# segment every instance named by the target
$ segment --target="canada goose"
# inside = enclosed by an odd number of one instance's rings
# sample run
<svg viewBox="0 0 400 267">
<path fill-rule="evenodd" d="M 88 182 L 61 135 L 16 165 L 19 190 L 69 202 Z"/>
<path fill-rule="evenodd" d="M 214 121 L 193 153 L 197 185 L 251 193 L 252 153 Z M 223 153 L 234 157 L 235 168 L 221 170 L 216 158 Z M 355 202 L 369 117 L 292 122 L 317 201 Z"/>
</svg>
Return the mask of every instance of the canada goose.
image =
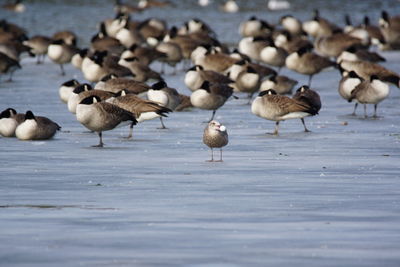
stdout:
<svg viewBox="0 0 400 267">
<path fill-rule="evenodd" d="M 201 65 L 204 69 L 205 70 L 210 70 L 222 73 L 224 72 L 235 63 L 239 60 L 233 58 L 226 54 L 220 53 L 210 54 L 212 53 L 208 53 L 203 56 L 198 58 L 195 63 L 195 65 Z"/>
<path fill-rule="evenodd" d="M 13 23 L 11 23 L 4 19 L 1 19 L 0 22 L 0 32 L 2 32 L 2 34 L 0 36 L 0 40 L 5 41 L 3 38 L 6 38 L 6 40 L 14 39 L 23 40 L 28 38 L 26 37 L 27 31 L 21 27 Z"/>
<path fill-rule="evenodd" d="M 313 90 L 311 90 L 308 86 L 304 85 L 303 86 L 299 88 L 293 96 L 292 99 L 294 99 L 304 103 L 310 106 L 317 114 L 321 108 L 321 100 L 319 94 Z M 305 124 L 304 117 L 300 118 L 302 123 L 304 127 L 305 132 L 309 132 Z"/>
<path fill-rule="evenodd" d="M 265 91 L 269 89 L 273 89 L 276 93 L 282 95 L 287 94 L 291 94 L 293 88 L 298 82 L 295 80 L 288 78 L 290 77 L 279 75 L 271 75 L 261 83 L 260 87 L 260 91 Z"/>
<path fill-rule="evenodd" d="M 346 35 L 356 38 L 358 38 L 360 42 L 361 41 L 362 44 L 367 46 L 370 45 L 371 41 L 371 39 L 368 32 L 365 27 L 364 27 L 361 25 L 356 27 L 352 25 L 349 15 L 345 15 L 345 19 L 346 25 L 343 30 L 343 33 L 348 34 Z"/>
<path fill-rule="evenodd" d="M 212 83 L 220 83 L 229 84 L 233 82 L 230 78 L 224 75 L 214 71 L 206 70 L 201 66 L 200 65 L 196 65 L 188 70 L 186 73 L 184 80 L 186 86 L 192 91 L 198 90 L 205 80 L 206 80 Z"/>
<path fill-rule="evenodd" d="M 107 91 L 115 93 L 117 93 L 123 89 L 128 93 L 132 93 L 137 95 L 148 91 L 151 87 L 145 83 L 136 81 L 131 79 L 119 77 L 117 77 L 111 74 L 106 76 L 102 78 L 100 82 L 97 83 L 94 89 Z"/>
<path fill-rule="evenodd" d="M 240 52 L 248 56 L 252 59 L 257 61 L 261 60 L 260 55 L 262 50 L 266 47 L 271 45 L 271 41 L 269 38 L 261 37 L 244 37 L 246 38 L 242 38 L 239 42 L 238 47 L 239 52 Z"/>
<path fill-rule="evenodd" d="M 139 13 L 143 11 L 143 8 L 141 8 L 137 6 L 131 5 L 124 3 L 123 4 L 121 0 L 116 0 L 115 3 L 114 7 L 114 11 L 119 14 L 126 14 L 135 13 Z"/>
<path fill-rule="evenodd" d="M 111 54 L 117 55 L 121 55 L 125 48 L 118 39 L 114 38 L 115 37 L 108 36 L 105 26 L 104 22 L 103 21 L 100 25 L 100 29 L 98 33 L 94 35 L 91 39 L 91 43 L 90 48 L 91 51 L 107 51 Z"/>
<path fill-rule="evenodd" d="M 166 113 L 173 112 L 168 108 L 163 106 L 156 102 L 149 100 L 144 100 L 133 94 L 126 94 L 125 90 L 123 90 L 118 93 L 116 97 L 110 98 L 107 102 L 111 103 L 134 114 L 138 122 L 142 122 L 146 120 L 149 120 L 160 117 L 167 117 Z M 127 138 L 131 138 L 133 130 L 133 123 L 130 126 L 130 132 Z"/>
<path fill-rule="evenodd" d="M 23 114 L 17 113 L 15 109 L 11 108 L 7 108 L 7 109 L 1 112 L 0 115 L 0 135 L 4 137 L 14 137 L 15 135 L 15 130 L 19 124 L 23 122 L 25 117 L 25 114 Z"/>
<path fill-rule="evenodd" d="M 90 82 L 98 82 L 101 78 L 105 76 L 109 73 L 104 66 L 104 59 L 107 55 L 108 54 L 104 51 L 100 52 L 96 51 L 91 55 L 88 54 L 83 60 L 81 66 L 81 70 L 85 79 Z"/>
<path fill-rule="evenodd" d="M 131 125 L 135 125 L 137 122 L 135 115 L 128 111 L 110 103 L 105 102 L 101 102 L 101 98 L 97 96 L 89 96 L 81 101 L 77 106 L 76 111 L 76 117 L 79 122 L 84 126 L 90 130 L 98 133 L 99 137 L 99 144 L 93 147 L 103 147 L 102 132 L 114 129 L 117 126 L 122 122 L 127 121 L 131 121 Z"/>
<path fill-rule="evenodd" d="M 285 30 L 286 30 L 292 34 L 297 35 L 297 34 L 301 34 L 303 30 L 302 29 L 302 24 L 300 20 L 296 18 L 291 15 L 285 15 L 280 18 L 279 22 Z"/>
<path fill-rule="evenodd" d="M 313 75 L 314 75 L 329 67 L 335 66 L 336 64 L 328 59 L 311 52 L 308 52 L 309 48 L 303 47 L 297 51 L 290 54 L 286 59 L 286 67 L 297 72 L 301 74 L 309 75 L 308 86 L 310 86 Z"/>
<path fill-rule="evenodd" d="M 74 54 L 75 55 L 78 51 L 78 49 L 71 45 L 66 44 L 62 39 L 58 39 L 51 42 L 51 43 L 48 47 L 48 56 L 54 63 L 59 64 L 61 71 L 61 75 L 65 76 L 65 72 L 63 66 L 63 65 L 70 62 Z"/>
<path fill-rule="evenodd" d="M 37 35 L 32 37 L 28 40 L 24 41 L 22 43 L 30 48 L 30 53 L 31 53 L 37 56 L 37 64 L 43 63 L 44 62 L 44 58 L 47 53 L 48 49 L 48 47 L 52 41 L 51 38 L 45 36 Z M 42 57 L 42 63 L 40 60 L 41 55 Z"/>
<path fill-rule="evenodd" d="M 364 104 L 364 115 L 366 119 L 367 117 L 366 108 L 366 104 L 374 104 L 374 113 L 373 117 L 377 117 L 377 105 L 386 98 L 389 94 L 390 89 L 388 85 L 382 81 L 380 81 L 377 75 L 371 75 L 370 81 L 363 81 L 355 87 L 355 88 L 351 93 L 351 95 L 348 101 L 351 102 L 354 98 L 359 103 Z"/>
<path fill-rule="evenodd" d="M 76 34 L 70 31 L 60 31 L 55 33 L 54 33 L 52 37 L 53 40 L 63 40 L 64 43 L 68 45 L 75 46 L 76 46 L 77 42 L 77 38 Z"/>
<path fill-rule="evenodd" d="M 283 31 L 281 32 L 277 32 L 274 37 L 274 40 L 275 46 L 285 49 L 289 54 L 294 52 L 298 50 L 303 47 L 308 47 L 312 45 L 310 41 L 307 38 L 307 36 L 299 35 L 294 35 L 287 31 Z"/>
<path fill-rule="evenodd" d="M 0 43 L 0 51 L 12 59 L 18 61 L 20 61 L 20 57 L 21 53 L 26 52 L 30 53 L 29 52 L 29 47 L 25 46 L 20 43 L 20 41 L 13 40 L 11 41 L 7 41 L 4 43 Z"/>
<path fill-rule="evenodd" d="M 68 100 L 68 110 L 75 115 L 77 106 L 84 98 L 86 98 L 90 96 L 95 96 L 99 97 L 102 101 L 106 100 L 111 97 L 115 95 L 114 93 L 102 90 L 96 90 L 92 89 L 92 87 L 87 84 L 83 84 L 76 87 L 71 94 Z"/>
<path fill-rule="evenodd" d="M 238 60 L 245 60 L 250 62 L 251 60 L 248 56 L 243 54 L 242 52 L 241 54 L 237 48 L 234 48 L 230 54 L 229 53 L 230 57 L 234 58 Z"/>
<path fill-rule="evenodd" d="M 353 70 L 361 77 L 365 80 L 369 81 L 372 74 L 378 76 L 379 80 L 386 82 L 391 83 L 400 88 L 400 78 L 398 74 L 392 71 L 387 69 L 379 64 L 366 61 L 352 61 L 344 60 L 339 63 L 340 67 L 349 72 Z"/>
<path fill-rule="evenodd" d="M 130 21 L 126 21 L 126 24 L 115 34 L 115 38 L 120 41 L 120 42 L 124 47 L 128 48 L 133 45 L 136 44 L 140 44 L 144 42 L 144 39 L 140 34 L 132 25 Z"/>
<path fill-rule="evenodd" d="M 259 74 L 261 79 L 262 79 L 267 76 L 272 75 L 277 75 L 277 72 L 271 68 L 257 63 L 247 62 L 247 66 L 251 67 Z"/>
<path fill-rule="evenodd" d="M 60 86 L 59 91 L 59 95 L 62 102 L 67 103 L 68 103 L 68 100 L 73 90 L 80 84 L 77 80 L 73 79 L 70 80 L 65 82 Z"/>
<path fill-rule="evenodd" d="M 82 65 L 84 58 L 88 55 L 89 49 L 85 48 L 86 49 L 80 49 L 71 59 L 71 64 L 78 69 L 82 70 Z"/>
<path fill-rule="evenodd" d="M 84 91 L 88 91 L 93 90 L 93 88 L 90 84 L 84 83 L 85 84 L 80 84 L 75 87 L 69 95 L 67 103 L 68 110 L 72 113 L 75 114 L 76 112 L 76 107 L 83 98 L 81 98 L 80 99 L 79 94 Z"/>
<path fill-rule="evenodd" d="M 250 104 L 251 99 L 254 93 L 258 91 L 259 90 L 261 81 L 259 73 L 253 68 L 250 66 L 248 66 L 240 72 L 237 77 L 235 83 L 237 89 L 241 92 L 248 93 L 249 103 Z"/>
<path fill-rule="evenodd" d="M 305 32 L 309 35 L 315 38 L 320 37 L 326 37 L 332 35 L 333 33 L 342 30 L 338 26 L 329 21 L 328 20 L 321 17 L 318 10 L 316 9 L 315 8 L 313 19 L 309 21 L 303 22 L 302 27 Z"/>
<path fill-rule="evenodd" d="M 171 2 L 167 1 L 163 1 L 149 0 L 140 0 L 138 4 L 138 7 L 143 9 L 155 7 L 166 7 L 171 5 Z"/>
<path fill-rule="evenodd" d="M 176 107 L 174 111 L 183 111 L 189 108 L 193 107 L 193 106 L 190 100 L 190 96 L 185 95 L 181 94 L 179 94 L 180 102 L 180 104 Z"/>
<path fill-rule="evenodd" d="M 252 16 L 249 20 L 242 22 L 239 26 L 239 32 L 242 37 L 253 37 L 262 36 L 270 34 L 273 30 L 273 26 L 272 26 L 267 22 L 263 20 L 259 19 L 254 16 Z"/>
<path fill-rule="evenodd" d="M 0 53 L 0 74 L 3 74 L 10 73 L 10 77 L 9 77 L 8 81 L 12 81 L 12 76 L 13 74 L 16 70 L 21 68 L 19 62 L 9 57 L 5 54 L 1 52 Z"/>
<path fill-rule="evenodd" d="M 382 62 L 386 61 L 385 58 L 384 58 L 377 53 L 375 52 L 371 52 L 367 50 L 363 49 L 360 49 L 355 46 L 350 46 L 352 47 L 349 47 L 345 50 L 338 56 L 336 62 L 340 62 L 344 60 L 353 61 L 363 61 L 378 62 Z"/>
<path fill-rule="evenodd" d="M 147 65 L 151 64 L 152 62 L 161 58 L 166 57 L 166 54 L 155 49 L 156 48 L 138 46 L 137 44 L 133 44 L 130 48 L 122 53 L 121 58 L 129 58 L 136 57 L 142 64 Z"/>
<path fill-rule="evenodd" d="M 166 83 L 164 81 L 160 81 L 159 83 L 153 84 L 147 93 L 148 99 L 155 102 L 160 104 L 160 105 L 165 107 L 172 111 L 180 104 L 180 99 L 179 94 L 176 89 L 168 87 Z M 161 125 L 161 129 L 166 129 L 165 125 L 164 125 L 162 117 L 160 117 Z"/>
<path fill-rule="evenodd" d="M 135 80 L 141 82 L 145 82 L 150 79 L 158 80 L 162 80 L 162 78 L 160 74 L 153 70 L 147 65 L 141 63 L 137 57 L 131 57 L 129 58 L 121 58 L 118 63 L 122 66 L 123 66 L 127 68 L 132 71 L 131 72 L 135 74 L 134 79 Z"/>
<path fill-rule="evenodd" d="M 279 122 L 288 119 L 303 118 L 307 116 L 313 116 L 319 113 L 313 108 L 306 103 L 287 97 L 288 96 L 277 95 L 274 90 L 270 89 L 265 91 L 260 92 L 258 96 L 254 100 L 251 107 L 252 113 L 260 117 L 264 118 L 268 120 L 276 121 L 276 126 L 273 135 L 278 135 L 279 126 Z"/>
<path fill-rule="evenodd" d="M 120 30 L 128 25 L 129 25 L 129 27 L 132 22 L 130 19 L 129 14 L 128 14 L 121 12 L 116 12 L 116 16 L 114 18 L 110 18 L 106 19 L 105 20 L 100 22 L 99 27 L 100 25 L 100 32 L 103 23 L 104 27 L 106 33 L 106 36 L 114 37 L 115 38 L 119 30 Z"/>
<path fill-rule="evenodd" d="M 289 1 L 283 0 L 269 0 L 267 6 L 269 10 L 280 10 L 289 9 L 290 7 L 291 6 Z"/>
<path fill-rule="evenodd" d="M 185 59 L 190 59 L 191 57 L 192 52 L 199 46 L 203 45 L 203 42 L 198 41 L 193 39 L 187 35 L 179 35 L 177 31 L 177 29 L 174 25 L 165 36 L 163 39 L 163 42 L 169 42 L 177 44 L 181 49 L 182 54 Z"/>
<path fill-rule="evenodd" d="M 365 16 L 362 24 L 361 27 L 367 31 L 370 38 L 372 44 L 377 45 L 384 42 L 384 37 L 379 27 L 374 25 L 372 25 L 370 24 L 370 20 L 368 16 Z"/>
<path fill-rule="evenodd" d="M 386 42 L 387 43 L 391 45 L 399 45 L 400 43 L 400 16 L 390 17 L 389 15 L 386 11 L 382 11 L 380 20 L 379 21 L 379 26 Z"/>
<path fill-rule="evenodd" d="M 239 11 L 239 7 L 235 0 L 228 0 L 221 5 L 220 6 L 220 10 L 227 13 L 235 13 Z"/>
<path fill-rule="evenodd" d="M 216 160 L 222 163 L 222 147 L 226 146 L 228 143 L 228 135 L 226 127 L 220 124 L 218 121 L 213 120 L 208 123 L 208 124 L 204 130 L 203 137 L 203 143 L 208 146 L 211 150 L 211 160 L 209 160 L 209 162 L 213 162 L 214 161 L 213 152 L 213 148 L 220 148 L 220 160 Z"/>
<path fill-rule="evenodd" d="M 345 33 L 335 33 L 329 36 L 317 38 L 314 43 L 315 51 L 322 56 L 331 57 L 337 57 L 345 50 L 349 47 L 353 46 L 357 46 L 361 47 L 362 43 L 360 39 L 351 36 Z"/>
<path fill-rule="evenodd" d="M 198 0 L 198 5 L 204 7 L 209 5 L 210 1 L 208 0 Z"/>
<path fill-rule="evenodd" d="M 35 116 L 31 111 L 27 111 L 25 114 L 24 122 L 20 123 L 17 127 L 15 131 L 16 137 L 21 140 L 43 140 L 52 138 L 55 135 L 56 131 L 62 129 L 59 125 L 53 121 L 45 117 Z"/>
<path fill-rule="evenodd" d="M 203 33 L 208 35 L 209 36 L 215 36 L 215 33 L 207 23 L 202 20 L 201 20 L 198 18 L 194 18 L 184 23 L 183 29 L 182 27 L 179 32 L 179 33 L 186 34 L 199 33 Z"/>
<path fill-rule="evenodd" d="M 351 93 L 355 88 L 358 85 L 364 80 L 358 76 L 354 71 L 349 71 L 351 72 L 342 73 L 343 76 L 339 83 L 338 90 L 340 96 L 344 99 L 348 101 L 351 97 Z M 356 111 L 358 104 L 356 101 L 354 108 L 354 110 L 352 114 L 353 116 L 356 115 Z"/>
<path fill-rule="evenodd" d="M 247 67 L 250 61 L 246 60 L 238 60 L 233 64 L 225 71 L 224 72 L 232 81 L 236 81 L 237 78 L 239 74 L 240 73 Z"/>
<path fill-rule="evenodd" d="M 233 88 L 225 84 L 219 84 L 217 83 L 211 84 L 207 81 L 205 81 L 200 88 L 192 93 L 190 97 L 191 102 L 193 106 L 201 109 L 209 110 L 213 110 L 212 116 L 209 121 L 212 121 L 215 115 L 217 109 L 224 105 L 227 100 L 233 93 Z"/>
<path fill-rule="evenodd" d="M 283 48 L 277 47 L 276 47 L 273 41 L 271 39 L 271 43 L 267 46 L 262 49 L 260 53 L 260 58 L 261 62 L 271 65 L 275 67 L 278 67 L 278 72 L 279 74 L 281 68 L 286 65 L 285 64 L 285 60 L 288 55 L 288 53 Z"/>
<path fill-rule="evenodd" d="M 183 54 L 181 48 L 178 44 L 170 42 L 166 42 L 162 41 L 154 48 L 158 51 L 164 54 L 165 56 L 158 59 L 162 62 L 162 66 L 161 73 L 162 75 L 164 72 L 164 67 L 165 63 L 174 67 L 174 71 L 173 74 L 175 74 L 176 70 L 175 66 L 183 59 Z"/>
<path fill-rule="evenodd" d="M 3 10 L 4 9 L 18 13 L 22 13 L 26 10 L 26 6 L 22 3 L 22 0 L 15 0 L 14 3 L 11 3 L 2 5 Z"/>
<path fill-rule="evenodd" d="M 113 73 L 120 77 L 127 76 L 135 76 L 135 74 L 128 68 L 119 64 L 119 58 L 115 56 L 111 55 L 106 51 L 99 52 L 97 51 L 91 56 L 87 57 L 83 60 L 81 68 L 85 78 L 86 79 L 91 82 L 96 82 L 100 81 L 102 77 L 106 76 L 108 74 Z"/>
<path fill-rule="evenodd" d="M 165 21 L 158 19 L 154 18 L 150 18 L 141 22 L 135 27 L 136 29 L 142 37 L 146 40 L 151 37 L 155 38 L 159 40 L 163 38 L 164 38 L 165 35 L 167 31 L 167 25 Z"/>
</svg>

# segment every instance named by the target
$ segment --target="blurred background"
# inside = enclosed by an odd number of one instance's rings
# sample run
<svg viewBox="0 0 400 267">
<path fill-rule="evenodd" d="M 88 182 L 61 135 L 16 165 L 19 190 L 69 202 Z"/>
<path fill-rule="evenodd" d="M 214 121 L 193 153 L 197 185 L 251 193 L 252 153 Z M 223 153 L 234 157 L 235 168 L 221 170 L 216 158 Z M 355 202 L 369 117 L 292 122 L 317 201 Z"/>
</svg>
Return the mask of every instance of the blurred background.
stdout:
<svg viewBox="0 0 400 267">
<path fill-rule="evenodd" d="M 236 1 L 239 7 L 239 13 L 225 13 L 220 11 L 220 6 L 226 1 L 209 0 L 209 4 L 205 7 L 198 5 L 198 0 L 184 1 L 168 0 L 172 5 L 162 8 L 149 8 L 140 13 L 131 14 L 132 20 L 143 20 L 150 17 L 163 19 L 167 22 L 169 27 L 174 25 L 179 26 L 192 18 L 198 18 L 208 23 L 217 34 L 220 40 L 227 43 L 237 42 L 240 38 L 238 31 L 239 23 L 254 15 L 276 25 L 281 16 L 291 14 L 303 21 L 312 17 L 312 11 L 318 8 L 322 16 L 341 26 L 345 25 L 344 15 L 349 13 L 353 24 L 357 25 L 361 23 L 364 16 L 369 15 L 372 24 L 377 24 L 382 10 L 387 10 L 390 15 L 400 14 L 400 2 L 396 0 L 385 0 L 381 1 L 371 0 L 355 0 L 351 1 L 339 0 L 286 0 L 290 5 L 288 9 L 282 9 L 272 10 L 268 8 L 269 0 L 255 0 L 251 1 L 241 0 Z M 19 14 L 0 9 L 1 18 L 17 24 L 26 28 L 30 36 L 38 34 L 50 35 L 57 31 L 67 29 L 76 33 L 79 37 L 78 46 L 87 46 L 92 35 L 97 31 L 98 23 L 106 18 L 113 18 L 115 14 L 114 9 L 115 1 L 111 0 L 28 0 L 23 2 L 26 7 L 26 11 Z M 120 2 L 131 5 L 137 5 L 138 1 L 126 0 Z M 3 0 L 4 3 L 13 2 Z"/>
</svg>

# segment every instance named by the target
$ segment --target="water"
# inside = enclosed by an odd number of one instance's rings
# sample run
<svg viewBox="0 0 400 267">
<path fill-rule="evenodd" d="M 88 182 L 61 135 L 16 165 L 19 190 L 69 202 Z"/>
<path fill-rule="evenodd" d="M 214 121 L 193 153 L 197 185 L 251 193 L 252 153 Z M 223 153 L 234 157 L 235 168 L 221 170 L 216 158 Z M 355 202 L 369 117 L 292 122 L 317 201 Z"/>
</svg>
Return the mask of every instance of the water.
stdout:
<svg viewBox="0 0 400 267">
<path fill-rule="evenodd" d="M 379 119 L 364 119 L 360 108 L 357 117 L 350 116 L 353 106 L 340 98 L 337 92 L 339 74 L 335 71 L 327 71 L 315 76 L 313 86 L 321 95 L 323 106 L 318 116 L 305 120 L 312 133 L 304 133 L 300 120 L 282 121 L 279 138 L 264 134 L 273 130 L 274 124 L 251 114 L 245 99 L 231 100 L 217 112 L 217 119 L 227 126 L 230 142 L 224 151 L 224 163 L 206 163 L 210 153 L 201 141 L 202 131 L 211 112 L 199 110 L 171 114 L 165 122 L 169 130 L 159 130 L 159 121 L 148 121 L 135 127 L 133 141 L 126 141 L 122 137 L 128 135 L 128 127 L 123 127 L 104 133 L 105 149 L 90 148 L 98 142 L 98 137 L 86 131 L 67 110 L 58 97 L 58 86 L 72 76 L 83 82 L 82 74 L 70 66 L 66 67 L 67 77 L 59 77 L 59 69 L 47 59 L 44 65 L 36 65 L 34 59 L 23 58 L 21 71 L 16 72 L 14 83 L 1 83 L 1 109 L 11 106 L 21 112 L 30 109 L 36 114 L 50 117 L 64 128 L 53 140 L 34 142 L 0 138 L 0 266 L 279 266 L 398 266 L 400 262 L 400 166 L 399 90 L 392 86 L 390 96 L 378 106 Z M 318 7 L 321 13 L 341 25 L 344 13 L 350 13 L 355 23 L 360 21 L 366 12 L 375 23 L 383 7 L 393 14 L 400 13 L 398 1 L 292 1 L 292 11 L 267 12 L 265 1 L 252 1 L 240 14 L 219 14 L 215 4 L 208 9 L 197 8 L 192 2 L 176 3 L 176 7 L 163 10 L 150 10 L 138 15 L 138 19 L 154 16 L 166 19 L 170 25 L 180 25 L 189 18 L 198 17 L 207 21 L 223 42 L 234 43 L 240 39 L 236 29 L 240 22 L 253 14 L 275 23 L 281 15 L 292 12 L 301 19 L 309 18 L 312 8 Z M 2 11 L 1 16 L 26 28 L 30 34 L 50 34 L 63 29 L 74 30 L 79 36 L 81 46 L 89 41 L 99 21 L 112 16 L 112 1 L 31 1 L 25 14 L 15 15 Z M 400 73 L 400 52 L 384 52 L 388 62 L 383 65 Z M 181 74 L 164 76 L 168 84 L 189 95 Z M 307 77 L 284 70 L 284 74 L 306 83 Z"/>
</svg>

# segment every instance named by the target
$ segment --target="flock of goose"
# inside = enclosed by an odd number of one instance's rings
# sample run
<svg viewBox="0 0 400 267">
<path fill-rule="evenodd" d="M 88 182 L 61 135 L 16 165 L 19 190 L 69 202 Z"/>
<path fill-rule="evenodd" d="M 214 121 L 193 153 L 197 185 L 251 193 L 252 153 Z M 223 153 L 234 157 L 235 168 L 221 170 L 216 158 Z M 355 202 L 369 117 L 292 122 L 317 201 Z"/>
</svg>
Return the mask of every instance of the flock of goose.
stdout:
<svg viewBox="0 0 400 267">
<path fill-rule="evenodd" d="M 114 19 L 107 19 L 99 23 L 99 31 L 92 36 L 89 48 L 78 48 L 76 34 L 69 31 L 60 31 L 51 36 L 37 35 L 29 38 L 26 30 L 5 20 L 0 20 L 0 74 L 10 74 L 11 81 L 13 72 L 20 68 L 20 55 L 24 53 L 37 57 L 37 64 L 41 64 L 47 56 L 51 61 L 60 66 L 61 75 L 66 75 L 63 65 L 70 63 L 81 71 L 86 81 L 68 80 L 59 89 L 60 99 L 81 124 L 99 135 L 99 146 L 103 146 L 102 132 L 110 130 L 125 122 L 131 126 L 128 138 L 132 138 L 132 128 L 138 123 L 160 117 L 162 128 L 166 128 L 162 120 L 168 113 L 194 107 L 213 112 L 204 132 L 203 142 L 212 149 L 221 148 L 220 161 L 222 161 L 222 147 L 229 143 L 226 127 L 213 119 L 216 112 L 230 97 L 239 98 L 234 94 L 247 93 L 252 114 L 277 123 L 273 134 L 278 135 L 280 121 L 291 119 L 301 119 L 305 131 L 309 131 L 305 124 L 304 117 L 317 115 L 321 107 L 321 100 L 317 92 L 312 89 L 312 78 L 325 69 L 336 68 L 342 77 L 338 86 L 339 95 L 349 102 L 355 101 L 354 115 L 359 103 L 364 105 L 365 117 L 367 104 L 373 104 L 377 117 L 377 105 L 389 95 L 389 83 L 400 88 L 400 76 L 379 64 L 384 58 L 371 50 L 396 50 L 400 48 L 400 16 L 391 16 L 383 10 L 378 25 L 373 25 L 367 16 L 358 27 L 351 24 L 350 18 L 346 16 L 346 26 L 342 28 L 324 18 L 315 10 L 311 19 L 303 22 L 291 15 L 283 16 L 276 25 L 253 16 L 241 23 L 239 29 L 242 38 L 234 48 L 221 43 L 210 26 L 200 19 L 191 19 L 180 27 L 168 27 L 166 21 L 155 18 L 138 21 L 131 19 L 130 13 L 140 12 L 147 8 L 162 8 L 170 2 L 140 1 L 138 6 L 130 6 L 117 1 L 115 7 L 117 14 Z M 31 110 L 22 115 L 11 108 L 7 108 L 0 114 L 0 135 L 7 137 L 15 136 L 22 140 L 50 139 L 60 129 L 59 125 L 47 118 L 34 115 Z M 184 84 L 192 91 L 190 96 L 182 95 L 177 89 L 169 87 L 163 76 L 167 67 L 176 75 L 178 63 L 188 70 L 183 75 Z M 309 77 L 308 84 L 300 86 L 292 97 L 288 97 L 298 82 L 289 77 L 278 74 L 283 67 Z M 162 63 L 160 72 L 155 70 L 150 65 L 156 61 Z"/>
</svg>

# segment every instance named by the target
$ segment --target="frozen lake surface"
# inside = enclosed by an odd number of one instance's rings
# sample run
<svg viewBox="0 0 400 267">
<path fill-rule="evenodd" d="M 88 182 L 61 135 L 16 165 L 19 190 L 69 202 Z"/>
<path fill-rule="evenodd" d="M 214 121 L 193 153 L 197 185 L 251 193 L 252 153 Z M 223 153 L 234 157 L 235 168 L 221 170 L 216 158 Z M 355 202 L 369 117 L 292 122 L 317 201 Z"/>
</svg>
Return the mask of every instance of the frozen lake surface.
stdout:
<svg viewBox="0 0 400 267">
<path fill-rule="evenodd" d="M 128 134 L 127 126 L 103 133 L 105 145 L 102 149 L 89 147 L 98 143 L 98 137 L 83 127 L 59 100 L 58 89 L 61 83 L 73 77 L 83 82 L 82 74 L 71 66 L 66 66 L 67 76 L 60 76 L 58 67 L 47 60 L 44 65 L 36 65 L 34 59 L 24 58 L 21 70 L 15 73 L 13 83 L 0 83 L 0 108 L 14 107 L 19 113 L 30 109 L 37 115 L 47 116 L 61 125 L 63 131 L 48 141 L 23 142 L 13 138 L 0 138 L 0 266 L 294 266 L 400 266 L 400 90 L 392 85 L 390 96 L 378 106 L 378 119 L 364 118 L 361 106 L 356 117 L 350 115 L 354 106 L 341 99 L 337 92 L 339 72 L 327 71 L 315 76 L 312 87 L 320 93 L 323 106 L 318 116 L 305 119 L 311 133 L 304 133 L 300 120 L 282 121 L 278 138 L 267 134 L 274 129 L 274 123 L 252 115 L 246 99 L 230 100 L 217 113 L 217 119 L 227 126 L 230 142 L 224 150 L 224 163 L 208 163 L 209 151 L 202 142 L 202 133 L 211 112 L 195 109 L 170 115 L 165 121 L 168 130 L 159 130 L 159 120 L 145 122 L 134 128 L 134 140 L 128 141 L 122 138 Z M 89 39 L 83 33 L 93 33 L 97 22 L 112 15 L 112 0 L 95 6 L 96 1 L 86 1 L 82 4 L 92 17 L 82 16 L 85 25 L 81 28 L 72 22 L 73 10 L 83 15 L 76 0 L 66 4 L 57 0 L 57 5 L 48 2 L 40 3 L 27 2 L 28 12 L 17 16 L 4 12 L 2 16 L 25 27 L 33 34 L 47 34 L 36 27 L 49 16 L 64 13 L 60 20 L 69 22 L 68 26 L 80 34 L 82 44 Z M 179 24 L 195 15 L 207 21 L 224 42 L 238 42 L 237 25 L 253 13 L 274 22 L 286 12 L 276 12 L 266 16 L 266 9 L 256 10 L 256 0 L 248 9 L 236 15 L 219 14 L 215 9 L 202 14 L 187 3 L 174 9 L 150 10 L 140 16 L 140 20 L 152 15 L 165 18 L 167 11 L 183 15 L 171 18 L 171 24 Z M 344 1 L 305 1 L 307 10 L 301 9 L 302 1 L 293 1 L 293 12 L 301 18 L 308 18 L 314 2 L 324 14 L 337 5 L 338 12 L 330 15 L 340 24 L 347 7 L 354 3 L 354 18 L 362 18 L 365 12 L 376 20 L 381 9 L 391 7 L 390 14 L 400 14 L 399 4 L 394 1 L 362 1 L 339 4 Z M 165 75 L 166 81 L 182 93 L 189 94 L 181 72 L 177 75 Z M 400 72 L 400 52 L 384 52 L 387 68 Z M 307 83 L 307 78 L 284 69 L 283 73 L 299 80 L 300 84 Z M 51 33 L 62 29 L 62 23 L 49 23 L 44 26 Z M 43 6 L 50 12 L 40 11 Z M 367 111 L 372 115 L 372 106 Z"/>
</svg>

